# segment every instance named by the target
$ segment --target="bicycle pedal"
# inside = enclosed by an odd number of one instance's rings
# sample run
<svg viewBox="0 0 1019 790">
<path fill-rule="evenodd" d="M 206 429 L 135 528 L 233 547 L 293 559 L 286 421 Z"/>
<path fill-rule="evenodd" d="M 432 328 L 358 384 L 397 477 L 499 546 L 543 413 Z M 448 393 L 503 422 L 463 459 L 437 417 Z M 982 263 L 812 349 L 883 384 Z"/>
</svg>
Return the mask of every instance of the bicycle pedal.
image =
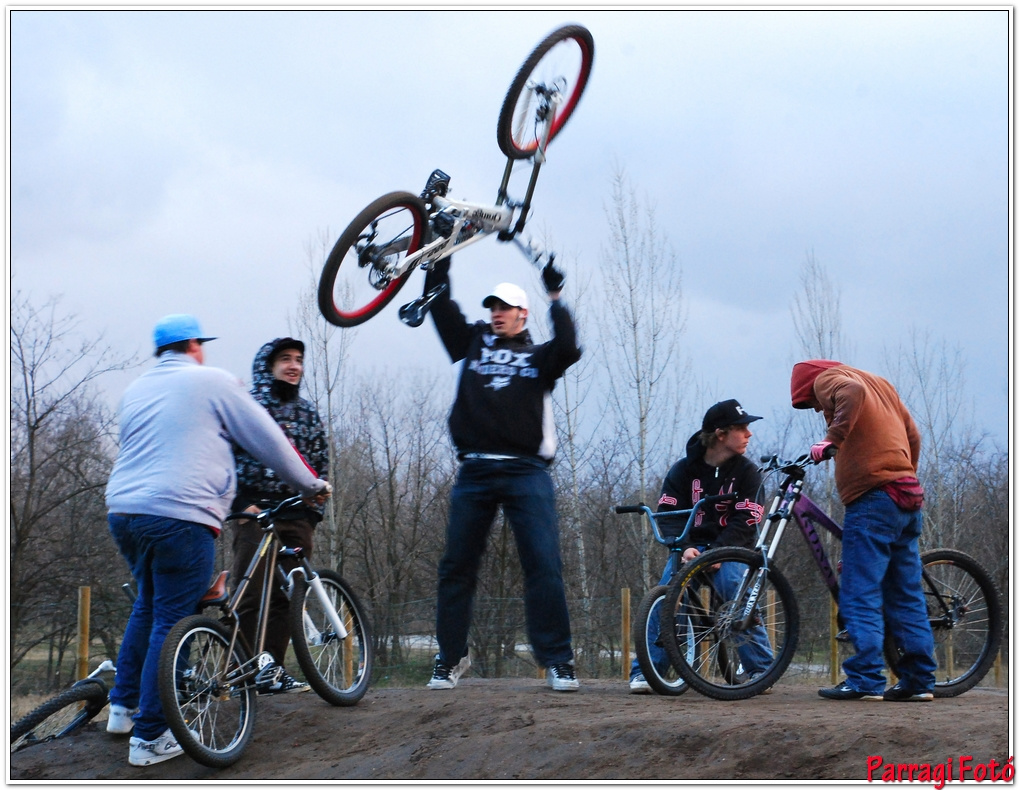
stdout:
<svg viewBox="0 0 1019 790">
<path fill-rule="evenodd" d="M 429 176 L 424 189 L 421 194 L 421 198 L 427 200 L 435 196 L 444 196 L 447 194 L 450 182 L 450 176 L 440 169 L 435 169 Z"/>
</svg>

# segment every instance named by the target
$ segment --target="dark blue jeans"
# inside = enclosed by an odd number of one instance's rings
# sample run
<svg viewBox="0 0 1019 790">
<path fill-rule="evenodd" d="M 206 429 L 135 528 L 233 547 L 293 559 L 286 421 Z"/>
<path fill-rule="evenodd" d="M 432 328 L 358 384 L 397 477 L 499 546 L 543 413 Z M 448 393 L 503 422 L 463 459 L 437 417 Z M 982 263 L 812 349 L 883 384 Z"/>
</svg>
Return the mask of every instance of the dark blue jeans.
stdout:
<svg viewBox="0 0 1019 790">
<path fill-rule="evenodd" d="M 436 631 L 440 657 L 444 663 L 455 665 L 465 653 L 480 562 L 497 509 L 500 504 L 512 528 L 524 575 L 526 624 L 528 635 L 536 661 L 543 666 L 572 661 L 573 655 L 560 552 L 558 526 L 552 481 L 543 462 L 524 459 L 503 460 L 469 459 L 462 463 L 452 491 L 445 552 L 439 564 Z"/>
<path fill-rule="evenodd" d="M 886 618 L 903 656 L 900 666 L 900 680 L 914 691 L 932 691 L 934 684 L 933 638 L 922 588 L 918 541 L 922 528 L 922 511 L 909 512 L 899 509 L 885 492 L 875 488 L 846 506 L 842 546 L 842 570 L 839 607 L 856 653 L 842 663 L 850 686 L 861 692 L 879 694 L 885 689 L 883 650 Z"/>
<path fill-rule="evenodd" d="M 110 694 L 111 703 L 140 709 L 134 718 L 134 736 L 153 741 L 167 729 L 158 692 L 158 669 L 160 652 L 167 633 L 181 619 L 195 613 L 198 602 L 207 589 L 214 566 L 214 537 L 208 526 L 160 516 L 112 514 L 107 518 L 113 538 L 129 566 L 136 583 L 138 594 L 129 619 L 117 660 L 116 684 Z"/>
</svg>

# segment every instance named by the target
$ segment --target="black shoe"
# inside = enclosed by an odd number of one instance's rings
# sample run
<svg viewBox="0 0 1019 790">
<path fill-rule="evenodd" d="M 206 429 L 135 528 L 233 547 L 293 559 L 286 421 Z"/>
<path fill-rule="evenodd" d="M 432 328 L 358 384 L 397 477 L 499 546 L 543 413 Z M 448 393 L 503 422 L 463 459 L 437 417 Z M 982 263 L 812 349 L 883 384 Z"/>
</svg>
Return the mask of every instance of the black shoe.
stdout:
<svg viewBox="0 0 1019 790">
<path fill-rule="evenodd" d="M 278 685 L 280 680 L 284 673 L 283 667 L 276 663 L 268 652 L 264 652 L 256 657 L 256 664 L 258 671 L 254 678 L 254 684 L 258 693 L 263 694 L 273 693 L 272 688 Z"/>
<path fill-rule="evenodd" d="M 827 699 L 843 701 L 852 700 L 883 700 L 882 696 L 878 694 L 869 694 L 864 692 L 858 691 L 850 686 L 846 680 L 840 684 L 830 688 L 823 688 L 818 691 L 819 696 Z"/>
<path fill-rule="evenodd" d="M 258 694 L 289 694 L 305 692 L 310 690 L 310 686 L 306 683 L 298 680 L 291 676 L 284 670 L 280 674 L 276 681 L 268 685 L 262 687 L 258 687 Z"/>
<path fill-rule="evenodd" d="M 436 654 L 432 677 L 425 687 L 432 689 L 454 689 L 460 676 L 469 669 L 471 663 L 468 655 L 464 655 L 458 664 L 454 666 L 443 663 Z"/>
<path fill-rule="evenodd" d="M 547 669 L 547 679 L 548 683 L 554 690 L 567 692 L 574 691 L 579 689 L 579 682 L 576 677 L 572 663 L 558 663 L 549 666 Z"/>
<path fill-rule="evenodd" d="M 885 690 L 883 694 L 884 701 L 903 702 L 926 702 L 933 701 L 934 696 L 932 691 L 917 691 L 905 686 L 901 680 L 893 686 Z"/>
</svg>

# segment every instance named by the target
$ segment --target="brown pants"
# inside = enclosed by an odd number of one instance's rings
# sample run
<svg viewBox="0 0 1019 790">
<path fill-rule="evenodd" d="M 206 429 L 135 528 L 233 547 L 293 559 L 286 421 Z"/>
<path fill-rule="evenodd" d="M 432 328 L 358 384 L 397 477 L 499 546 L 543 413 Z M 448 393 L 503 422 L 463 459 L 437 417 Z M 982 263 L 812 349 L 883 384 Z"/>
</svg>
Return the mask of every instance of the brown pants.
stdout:
<svg viewBox="0 0 1019 790">
<path fill-rule="evenodd" d="M 288 618 L 289 604 L 285 593 L 274 584 L 271 595 L 265 641 L 265 648 L 279 665 L 283 665 L 290 638 L 290 631 Z M 257 549 L 263 534 L 253 519 L 234 522 L 233 545 L 234 559 L 231 577 L 234 587 L 238 585 Z M 254 650 L 265 562 L 256 568 L 237 611 L 243 636 Z M 276 529 L 284 544 L 291 548 L 301 547 L 306 558 L 311 559 L 314 525 L 310 520 L 296 519 L 276 522 Z M 277 562 L 287 573 L 298 564 L 291 558 L 277 557 Z"/>
</svg>

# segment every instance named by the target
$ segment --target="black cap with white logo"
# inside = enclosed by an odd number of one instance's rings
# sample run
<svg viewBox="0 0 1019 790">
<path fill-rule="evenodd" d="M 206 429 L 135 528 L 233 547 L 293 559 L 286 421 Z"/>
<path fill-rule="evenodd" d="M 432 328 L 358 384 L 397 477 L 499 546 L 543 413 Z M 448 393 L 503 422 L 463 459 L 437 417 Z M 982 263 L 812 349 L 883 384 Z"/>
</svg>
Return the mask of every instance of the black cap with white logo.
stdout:
<svg viewBox="0 0 1019 790">
<path fill-rule="evenodd" d="M 738 425 L 747 424 L 762 418 L 746 412 L 736 399 L 729 399 L 715 404 L 709 408 L 705 414 L 702 425 L 702 431 L 712 431 L 732 425 Z"/>
</svg>

